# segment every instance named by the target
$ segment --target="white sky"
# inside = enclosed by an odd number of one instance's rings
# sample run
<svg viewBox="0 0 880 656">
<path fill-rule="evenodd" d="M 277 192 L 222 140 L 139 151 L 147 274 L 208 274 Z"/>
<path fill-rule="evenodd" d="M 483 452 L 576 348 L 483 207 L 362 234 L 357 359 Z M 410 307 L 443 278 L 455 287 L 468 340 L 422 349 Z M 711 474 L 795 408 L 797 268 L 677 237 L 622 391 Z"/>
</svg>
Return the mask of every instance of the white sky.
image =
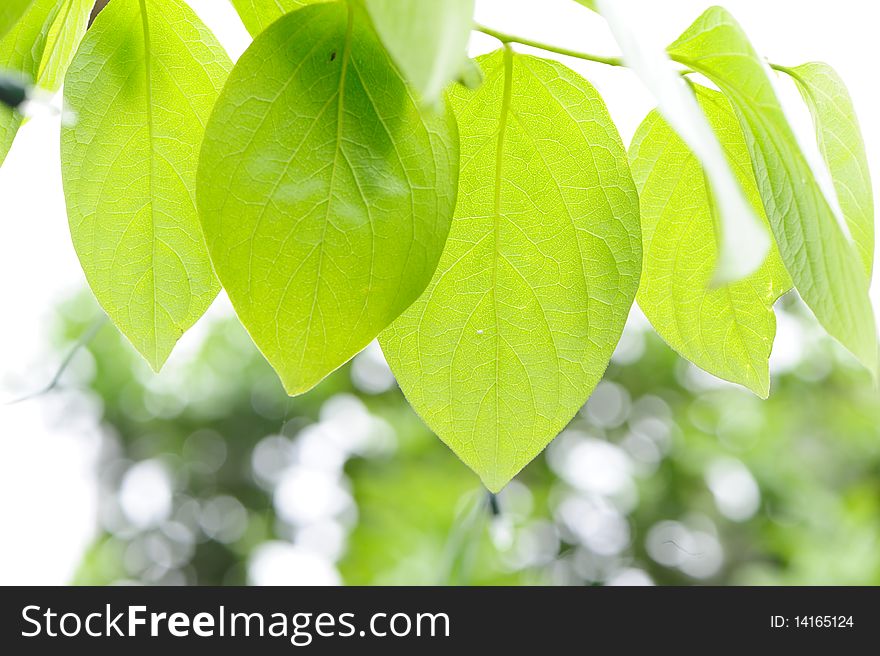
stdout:
<svg viewBox="0 0 880 656">
<path fill-rule="evenodd" d="M 59 172 L 57 119 L 39 117 L 23 127 L 0 173 L 0 304 L 0 402 L 39 387 L 51 378 L 59 357 L 47 351 L 47 336 L 57 302 L 85 284 L 69 239 Z M 68 580 L 94 531 L 95 493 L 93 467 L 97 437 L 87 417 L 71 417 L 56 399 L 47 398 L 0 408 L 0 584 L 62 583 Z M 880 96 L 876 68 L 880 58 L 880 42 L 876 33 L 880 13 L 875 2 L 852 0 L 729 0 L 722 2 L 742 24 L 758 51 L 776 63 L 792 65 L 818 59 L 833 65 L 847 82 L 861 121 L 876 188 L 880 172 Z M 603 54 L 618 54 L 604 21 L 570 0 L 478 0 L 476 20 L 486 26 L 563 46 Z M 654 102 L 628 70 L 559 58 L 586 76 L 603 94 L 626 143 Z M 710 3 L 704 0 L 642 0 L 638 18 L 662 35 L 664 42 L 672 41 Z M 250 40 L 230 6 L 221 0 L 189 0 L 235 59 Z M 812 142 L 812 128 L 798 96 L 790 86 L 783 97 L 805 142 Z M 472 56 L 495 49 L 497 42 L 483 34 L 474 34 L 471 43 Z M 186 365 L 186 343 L 166 365 L 172 370 Z M 876 284 L 871 292 L 876 309 L 880 300 Z M 198 340 L 198 331 L 183 342 Z"/>
</svg>

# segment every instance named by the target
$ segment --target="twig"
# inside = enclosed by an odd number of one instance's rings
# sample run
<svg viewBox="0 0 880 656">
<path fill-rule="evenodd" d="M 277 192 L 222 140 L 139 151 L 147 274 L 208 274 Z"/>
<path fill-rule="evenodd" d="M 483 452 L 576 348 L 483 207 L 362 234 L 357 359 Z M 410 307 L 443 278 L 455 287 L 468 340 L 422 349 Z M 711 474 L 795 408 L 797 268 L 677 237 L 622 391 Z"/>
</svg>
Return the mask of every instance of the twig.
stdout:
<svg viewBox="0 0 880 656">
<path fill-rule="evenodd" d="M 88 345 L 97 334 L 106 321 L 106 315 L 102 315 L 96 319 L 92 323 L 83 333 L 65 356 L 56 372 L 50 382 L 44 387 L 37 391 L 7 402 L 6 405 L 12 405 L 47 394 L 57 388 L 63 375 L 80 349 Z"/>
<path fill-rule="evenodd" d="M 501 32 L 479 24 L 475 24 L 473 29 L 477 31 L 493 37 L 504 43 L 516 43 L 571 57 L 593 62 L 614 66 L 626 66 L 620 57 L 607 57 L 568 49 Z"/>
</svg>

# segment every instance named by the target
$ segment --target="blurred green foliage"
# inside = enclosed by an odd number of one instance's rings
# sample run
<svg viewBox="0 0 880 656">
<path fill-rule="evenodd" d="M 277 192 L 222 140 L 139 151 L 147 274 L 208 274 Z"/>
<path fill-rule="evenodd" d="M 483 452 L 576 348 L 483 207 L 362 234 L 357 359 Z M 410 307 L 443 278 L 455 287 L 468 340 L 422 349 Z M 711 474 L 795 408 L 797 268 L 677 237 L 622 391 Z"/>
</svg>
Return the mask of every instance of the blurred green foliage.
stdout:
<svg viewBox="0 0 880 656">
<path fill-rule="evenodd" d="M 315 561 L 348 584 L 588 584 L 653 582 L 659 584 L 880 584 L 880 401 L 869 379 L 834 343 L 814 335 L 798 304 L 784 300 L 786 323 L 799 329 L 798 359 L 774 377 L 770 400 L 762 401 L 740 388 L 714 382 L 681 360 L 649 330 L 631 329 L 596 393 L 560 438 L 498 496 L 499 514 L 494 516 L 477 479 L 418 419 L 390 380 L 375 349 L 337 371 L 309 394 L 290 399 L 234 318 L 213 319 L 203 336 L 156 377 L 109 324 L 79 354 L 65 385 L 82 388 L 97 401 L 106 434 L 100 468 L 101 492 L 100 529 L 74 580 L 81 585 L 119 582 L 223 584 L 297 582 L 297 566 L 313 579 Z M 167 474 L 168 501 L 149 517 L 139 517 L 125 504 L 151 503 L 147 488 L 126 487 L 130 472 L 147 461 Z M 79 298 L 68 305 L 58 344 L 74 343 L 98 313 L 90 300 Z M 311 554 L 319 560 L 274 559 L 271 568 L 256 566 L 267 543 L 287 554 Z"/>
</svg>

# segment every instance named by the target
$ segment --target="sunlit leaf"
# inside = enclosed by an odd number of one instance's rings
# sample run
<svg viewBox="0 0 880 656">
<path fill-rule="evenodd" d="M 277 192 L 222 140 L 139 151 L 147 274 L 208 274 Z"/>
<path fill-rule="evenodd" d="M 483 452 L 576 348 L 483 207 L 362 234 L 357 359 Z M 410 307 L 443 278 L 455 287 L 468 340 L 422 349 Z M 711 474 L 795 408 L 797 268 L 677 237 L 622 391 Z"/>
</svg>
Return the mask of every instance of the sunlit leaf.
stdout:
<svg viewBox="0 0 880 656">
<path fill-rule="evenodd" d="M 249 33 L 254 37 L 285 14 L 311 4 L 330 1 L 331 0 L 230 0 Z"/>
<path fill-rule="evenodd" d="M 36 83 L 39 87 L 53 92 L 58 90 L 63 80 L 64 76 L 87 29 L 89 16 L 94 5 L 94 0 L 64 0 L 60 5 L 47 37 L 47 42 L 36 78 Z"/>
<path fill-rule="evenodd" d="M 771 242 L 727 162 L 725 155 L 687 85 L 675 69 L 650 26 L 639 21 L 638 13 L 641 0 L 596 0 L 595 5 L 606 19 L 622 51 L 624 60 L 656 98 L 659 110 L 701 161 L 713 195 L 717 199 L 718 229 L 715 233 L 718 253 L 713 283 L 723 283 L 739 280 L 755 271 L 765 261 Z"/>
<path fill-rule="evenodd" d="M 21 82 L 27 86 L 35 84 L 45 91 L 53 92 L 58 90 L 68 66 L 85 32 L 93 0 L 37 0 L 24 7 L 27 11 L 5 38 L 0 39 L 0 74 L 21 76 Z M 0 104 L 0 164 L 5 157 L 23 120 L 22 115 Z"/>
<path fill-rule="evenodd" d="M 35 0 L 26 10 L 14 27 L 0 41 L 0 70 L 6 75 L 20 76 L 23 82 L 32 83 L 38 74 L 51 27 L 57 15 L 59 7 L 57 0 Z M 23 119 L 22 114 L 0 103 L 0 165 L 6 157 Z"/>
<path fill-rule="evenodd" d="M 114 0 L 98 15 L 75 57 L 65 81 L 65 99 L 77 114 L 77 122 L 62 132 L 62 171 L 72 238 L 91 289 L 112 320 L 153 367 L 159 369 L 182 334 L 203 314 L 219 290 L 204 244 L 195 207 L 195 177 L 199 148 L 206 121 L 231 64 L 217 40 L 181 0 L 143 0 L 132 2 Z"/>
<path fill-rule="evenodd" d="M 332 3 L 307 7 L 282 18 L 260 34 L 237 63 L 208 126 L 199 169 L 199 207 L 212 260 L 243 324 L 291 394 L 305 392 L 358 352 L 420 295 L 433 274 L 448 232 L 454 206 L 458 165 L 458 142 L 453 115 L 422 110 L 382 48 L 366 14 L 356 3 Z"/>
<path fill-rule="evenodd" d="M 861 259 L 848 239 L 799 146 L 771 84 L 766 64 L 755 52 L 739 25 L 724 9 L 716 7 L 706 11 L 668 50 L 672 58 L 711 79 L 730 100 L 744 131 L 761 197 L 783 260 L 801 296 L 825 329 L 848 349 L 873 373 L 877 368 L 877 339 L 872 308 L 868 296 L 868 282 Z"/>
<path fill-rule="evenodd" d="M 584 6 L 597 12 L 596 0 L 574 0 Z"/>
<path fill-rule="evenodd" d="M 474 0 L 451 0 L 440 2 L 417 0 L 365 0 L 365 4 L 376 31 L 395 63 L 427 104 L 437 104 L 444 87 L 463 73 L 468 74 L 466 49 L 472 25 Z M 300 8 L 329 0 L 231 0 L 249 33 L 255 36 L 283 15 Z"/>
<path fill-rule="evenodd" d="M 647 117 L 634 136 L 630 151 L 632 174 L 639 190 L 644 253 L 641 281 L 636 300 L 659 335 L 682 356 L 715 376 L 742 384 L 764 398 L 769 392 L 768 360 L 775 335 L 774 301 L 792 286 L 775 245 L 762 266 L 745 279 L 719 286 L 710 285 L 716 261 L 714 204 L 699 160 L 656 110 Z M 743 133 L 727 100 L 719 92 L 696 86 L 696 97 L 757 215 L 764 216 Z"/>
<path fill-rule="evenodd" d="M 474 0 L 445 0 L 441 2 L 426 2 L 422 0 L 364 0 L 377 32 L 386 48 L 406 79 L 417 91 L 426 104 L 435 104 L 439 102 L 444 88 L 460 75 L 467 62 L 466 52 L 469 37 L 473 24 Z"/>
<path fill-rule="evenodd" d="M 819 61 L 791 68 L 778 67 L 794 79 L 803 98 L 810 110 L 814 123 L 819 149 L 830 172 L 839 205 L 856 247 L 865 265 L 869 279 L 872 271 L 874 255 L 874 206 L 871 182 L 864 142 L 850 95 L 843 81 L 832 67 Z"/>
<path fill-rule="evenodd" d="M 458 203 L 449 239 L 436 273 L 425 293 L 379 338 L 389 362 L 409 402 L 438 436 L 496 492 L 555 437 L 583 404 L 602 375 L 619 338 L 638 285 L 641 256 L 637 197 L 623 145 L 598 93 L 588 82 L 561 64 L 503 49 L 479 59 L 486 79 L 476 92 L 456 85 L 450 93 L 461 131 L 462 164 Z"/>
<path fill-rule="evenodd" d="M 0 6 L 0 39 L 8 33 L 22 17 L 34 0 L 4 0 Z"/>
</svg>

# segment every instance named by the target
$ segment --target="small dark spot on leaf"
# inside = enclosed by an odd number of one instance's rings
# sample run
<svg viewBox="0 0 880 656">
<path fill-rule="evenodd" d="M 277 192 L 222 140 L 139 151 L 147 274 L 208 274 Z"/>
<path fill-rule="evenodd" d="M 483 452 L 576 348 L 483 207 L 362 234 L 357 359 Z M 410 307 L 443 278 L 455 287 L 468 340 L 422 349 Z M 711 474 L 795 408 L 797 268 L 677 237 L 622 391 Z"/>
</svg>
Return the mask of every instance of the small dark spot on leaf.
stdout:
<svg viewBox="0 0 880 656">
<path fill-rule="evenodd" d="M 7 76 L 0 73 L 0 103 L 14 109 L 18 108 L 27 98 L 27 88 L 22 81 L 12 76 Z"/>
<path fill-rule="evenodd" d="M 335 50 L 331 52 L 330 57 L 330 61 L 334 61 L 336 57 L 336 52 Z"/>
</svg>

